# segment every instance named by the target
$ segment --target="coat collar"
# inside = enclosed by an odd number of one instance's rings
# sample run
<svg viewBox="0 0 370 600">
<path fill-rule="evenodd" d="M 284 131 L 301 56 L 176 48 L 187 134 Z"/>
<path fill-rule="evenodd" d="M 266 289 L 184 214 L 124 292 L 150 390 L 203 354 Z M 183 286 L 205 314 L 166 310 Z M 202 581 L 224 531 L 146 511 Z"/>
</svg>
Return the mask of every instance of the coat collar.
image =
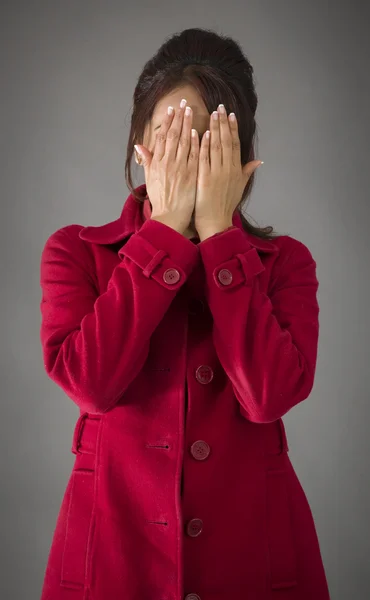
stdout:
<svg viewBox="0 0 370 600">
<path fill-rule="evenodd" d="M 150 217 L 151 211 L 150 203 L 146 191 L 146 184 L 141 184 L 135 191 L 140 193 L 145 202 L 141 205 L 131 193 L 127 198 L 119 218 L 115 220 L 99 226 L 85 226 L 79 233 L 79 237 L 83 240 L 97 244 L 114 244 L 122 241 L 126 238 L 137 232 L 146 220 Z M 232 219 L 233 225 L 243 230 L 250 244 L 260 251 L 269 253 L 277 250 L 277 246 L 272 241 L 259 238 L 244 230 L 240 216 L 239 211 L 235 211 Z"/>
</svg>

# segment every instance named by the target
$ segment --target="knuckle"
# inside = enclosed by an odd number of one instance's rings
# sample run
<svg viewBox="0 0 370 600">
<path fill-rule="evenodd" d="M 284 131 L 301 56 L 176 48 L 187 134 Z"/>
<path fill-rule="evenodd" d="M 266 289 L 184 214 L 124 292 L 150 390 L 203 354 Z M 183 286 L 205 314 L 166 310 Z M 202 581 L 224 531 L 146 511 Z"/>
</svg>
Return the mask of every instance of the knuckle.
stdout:
<svg viewBox="0 0 370 600">
<path fill-rule="evenodd" d="M 198 156 L 197 152 L 195 150 L 191 150 L 189 153 L 188 161 L 189 160 L 191 162 L 195 161 L 196 159 L 197 161 L 197 156 Z"/>
<path fill-rule="evenodd" d="M 170 140 L 176 140 L 179 136 L 179 131 L 175 128 L 170 128 L 167 134 L 167 138 Z"/>
<path fill-rule="evenodd" d="M 158 132 L 156 138 L 158 143 L 161 144 L 165 142 L 166 138 L 166 134 L 163 132 Z"/>
<path fill-rule="evenodd" d="M 185 135 L 181 135 L 179 141 L 179 146 L 183 147 L 184 148 L 188 147 L 190 141 L 189 136 Z"/>
</svg>

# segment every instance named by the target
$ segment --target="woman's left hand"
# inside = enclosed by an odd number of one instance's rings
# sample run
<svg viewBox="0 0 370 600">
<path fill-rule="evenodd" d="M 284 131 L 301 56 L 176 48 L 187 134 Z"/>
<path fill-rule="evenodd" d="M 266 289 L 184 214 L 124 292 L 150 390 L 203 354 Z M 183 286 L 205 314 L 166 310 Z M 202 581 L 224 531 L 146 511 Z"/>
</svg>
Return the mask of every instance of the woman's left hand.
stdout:
<svg viewBox="0 0 370 600">
<path fill-rule="evenodd" d="M 241 163 L 240 142 L 239 138 L 237 120 L 227 116 L 223 105 L 219 105 L 218 110 L 213 112 L 210 117 L 210 136 L 207 137 L 207 132 L 203 135 L 199 155 L 197 187 L 195 206 L 195 227 L 201 240 L 224 230 L 233 225 L 232 220 L 233 214 L 240 201 L 245 187 L 251 175 L 263 162 L 256 160 L 249 162 L 243 167 Z"/>
</svg>

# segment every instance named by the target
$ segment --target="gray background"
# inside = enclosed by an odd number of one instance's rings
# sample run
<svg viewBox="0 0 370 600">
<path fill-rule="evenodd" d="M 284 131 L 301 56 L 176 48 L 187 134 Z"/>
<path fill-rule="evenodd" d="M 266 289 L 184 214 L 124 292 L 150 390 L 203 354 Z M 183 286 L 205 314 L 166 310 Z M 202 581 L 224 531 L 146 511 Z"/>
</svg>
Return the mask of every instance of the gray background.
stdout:
<svg viewBox="0 0 370 600">
<path fill-rule="evenodd" d="M 44 241 L 54 230 L 69 223 L 101 224 L 117 217 L 127 196 L 123 167 L 133 91 L 140 69 L 167 36 L 188 26 L 209 27 L 240 40 L 256 71 L 258 102 L 259 143 L 257 156 L 266 162 L 259 170 L 248 213 L 262 225 L 272 224 L 281 233 L 293 235 L 308 245 L 318 263 L 320 314 L 320 343 L 315 385 L 310 397 L 285 417 L 292 460 L 314 513 L 333 600 L 367 600 L 370 588 L 369 465 L 369 267 L 369 76 L 368 9 L 365 2 L 252 0 L 236 2 L 162 1 L 156 10 L 150 1 L 122 2 L 89 0 L 23 1 L 1 2 L 0 60 L 1 64 L 1 341 L 1 535 L 0 596 L 2 600 L 38 600 L 57 513 L 72 465 L 71 442 L 78 409 L 44 373 L 39 338 L 39 260 Z M 142 183 L 142 171 L 138 171 L 137 183 Z"/>
</svg>

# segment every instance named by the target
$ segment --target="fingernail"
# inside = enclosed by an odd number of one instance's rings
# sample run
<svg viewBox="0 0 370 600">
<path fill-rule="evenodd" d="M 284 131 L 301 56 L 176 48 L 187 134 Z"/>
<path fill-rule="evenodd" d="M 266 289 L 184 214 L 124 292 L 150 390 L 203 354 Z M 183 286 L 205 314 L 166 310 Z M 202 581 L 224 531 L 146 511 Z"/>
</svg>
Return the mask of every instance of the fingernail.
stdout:
<svg viewBox="0 0 370 600">
<path fill-rule="evenodd" d="M 180 108 L 184 108 L 184 105 L 185 107 L 187 101 L 185 100 L 187 99 L 182 99 L 180 103 Z"/>
<path fill-rule="evenodd" d="M 136 145 L 134 145 L 135 150 L 137 151 L 140 156 L 142 156 L 142 153 L 140 148 Z"/>
</svg>

